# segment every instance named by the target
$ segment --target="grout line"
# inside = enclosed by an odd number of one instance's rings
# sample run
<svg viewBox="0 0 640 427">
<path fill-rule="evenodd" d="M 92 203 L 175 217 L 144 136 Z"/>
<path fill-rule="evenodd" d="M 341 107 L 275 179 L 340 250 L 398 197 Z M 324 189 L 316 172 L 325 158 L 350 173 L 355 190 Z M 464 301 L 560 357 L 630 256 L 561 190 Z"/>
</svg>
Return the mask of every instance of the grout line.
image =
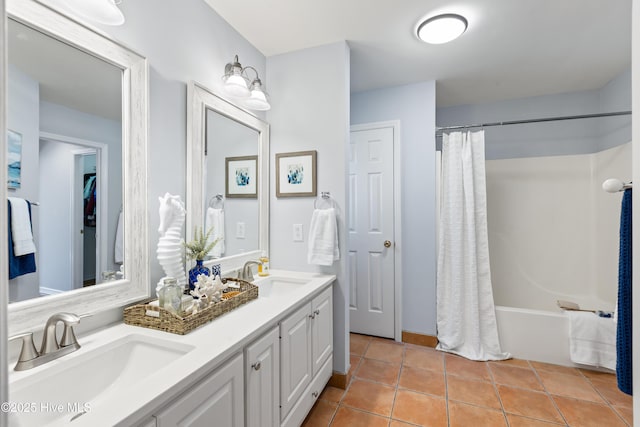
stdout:
<svg viewBox="0 0 640 427">
<path fill-rule="evenodd" d="M 446 353 L 443 352 L 442 357 L 445 388 L 445 406 L 447 422 L 447 427 L 451 427 L 450 424 L 449 401 L 449 396 L 448 383 L 447 360 Z"/>
<path fill-rule="evenodd" d="M 626 421 L 620 412 L 619 413 L 615 406 L 611 406 L 612 409 L 616 415 L 618 415 L 619 418 L 622 419 L 623 423 L 629 427 L 633 427 Z"/>
<path fill-rule="evenodd" d="M 613 405 L 593 384 L 590 380 L 589 382 L 598 395 L 603 399 L 604 403 L 624 424 L 628 425 L 628 424 L 624 418 L 618 412 Z M 591 402 L 594 403 L 598 403 L 596 402 Z"/>
<path fill-rule="evenodd" d="M 569 425 L 568 421 L 553 398 L 552 397 L 553 395 L 551 394 L 542 380 L 537 370 L 533 368 L 534 374 L 542 386 L 545 393 L 547 397 L 551 402 L 553 406 L 560 415 L 565 424 L 565 427 Z M 531 364 L 532 368 L 534 367 Z"/>
<path fill-rule="evenodd" d="M 400 378 L 404 365 L 406 351 L 406 347 L 403 345 L 402 357 L 400 366 L 400 370 L 399 370 L 395 387 L 393 399 L 391 407 L 391 411 L 389 415 L 389 426 L 391 423 L 392 418 L 393 420 L 393 415 L 395 407 L 397 395 L 398 394 L 399 382 Z"/>
<path fill-rule="evenodd" d="M 501 395 L 500 395 L 496 381 L 494 375 L 493 370 L 490 363 L 484 362 L 487 366 L 486 365 L 488 372 L 489 370 L 489 375 L 491 379 L 491 383 L 493 387 L 494 391 L 498 399 L 506 425 L 510 427 L 510 423 L 507 416 L 502 399 Z"/>
</svg>

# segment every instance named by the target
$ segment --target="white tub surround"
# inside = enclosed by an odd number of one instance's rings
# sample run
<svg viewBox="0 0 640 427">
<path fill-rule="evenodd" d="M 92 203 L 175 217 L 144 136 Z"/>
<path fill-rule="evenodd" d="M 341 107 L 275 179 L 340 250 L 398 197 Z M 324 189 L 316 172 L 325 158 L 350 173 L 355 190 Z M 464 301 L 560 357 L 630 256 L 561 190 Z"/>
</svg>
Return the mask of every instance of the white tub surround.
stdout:
<svg viewBox="0 0 640 427">
<path fill-rule="evenodd" d="M 609 311 L 614 310 L 617 292 L 620 213 L 622 193 L 612 194 L 602 190 L 602 181 L 615 176 L 627 181 L 631 175 L 631 143 L 592 154 L 495 160 L 489 160 L 486 165 L 489 238 L 493 290 L 496 305 L 537 310 L 557 311 L 556 300 L 567 300 L 579 304 L 582 308 Z"/>
<path fill-rule="evenodd" d="M 589 366 L 572 362 L 570 348 L 570 319 L 568 313 L 564 311 L 552 312 L 554 311 L 535 310 L 500 306 L 496 306 L 496 313 L 499 335 L 502 348 L 516 358 L 555 364 L 565 366 L 571 366 L 585 368 L 589 368 Z M 613 319 L 598 319 L 604 322 L 609 321 L 613 323 Z M 615 330 L 612 330 L 612 338 L 615 343 Z M 598 333 L 606 333 L 606 327 Z M 598 340 L 604 341 L 602 337 Z"/>
<path fill-rule="evenodd" d="M 115 426 L 152 425 L 165 425 L 161 420 L 170 405 L 190 400 L 184 398 L 192 391 L 216 378 L 222 378 L 224 371 L 234 372 L 241 376 L 230 382 L 236 401 L 243 405 L 242 369 L 238 368 L 244 353 L 246 359 L 253 348 L 283 323 L 307 305 L 311 311 L 307 321 L 310 348 L 327 339 L 326 334 L 316 333 L 317 326 L 313 321 L 314 310 L 320 312 L 330 305 L 331 285 L 336 277 L 332 275 L 272 270 L 270 278 L 279 278 L 287 289 L 276 291 L 276 281 L 268 285 L 257 299 L 183 336 L 122 324 L 79 338 L 82 348 L 74 353 L 32 370 L 20 372 L 11 371 L 9 377 L 11 396 L 20 396 L 22 402 L 29 397 L 21 394 L 20 390 L 36 382 L 45 382 L 69 367 L 87 360 L 89 354 L 100 354 L 109 349 L 109 343 L 133 341 L 143 342 L 142 347 L 158 347 L 158 358 L 167 357 L 169 361 L 137 382 L 117 379 L 113 387 L 106 387 L 98 392 L 94 398 L 78 402 L 59 402 L 65 404 L 65 411 L 54 420 L 33 425 L 67 425 L 74 413 L 66 412 L 67 403 L 87 404 L 89 409 L 72 423 L 77 426 L 111 425 Z M 324 351 L 321 368 L 313 368 L 313 373 L 302 389 L 309 392 L 293 410 L 306 415 L 315 398 L 310 387 L 322 388 L 330 376 L 332 364 L 331 353 Z M 60 392 L 50 397 L 52 403 L 60 395 L 72 399 L 63 389 L 92 379 L 77 382 L 72 380 L 56 385 Z M 230 425 L 235 425 L 243 419 L 245 413 L 237 411 Z M 40 401 L 36 401 L 35 417 L 43 415 Z M 177 354 L 170 358 L 161 347 L 175 350 Z M 329 304 L 315 306 L 327 294 Z M 148 356 L 149 364 L 154 363 L 152 351 Z M 257 372 L 256 366 L 244 368 L 245 375 L 253 367 Z M 108 371 L 107 364 L 116 362 L 107 361 L 104 371 Z M 332 310 L 328 309 L 325 316 L 329 317 Z M 75 375 L 72 368 L 69 375 Z M 260 287 L 260 279 L 255 282 Z"/>
</svg>

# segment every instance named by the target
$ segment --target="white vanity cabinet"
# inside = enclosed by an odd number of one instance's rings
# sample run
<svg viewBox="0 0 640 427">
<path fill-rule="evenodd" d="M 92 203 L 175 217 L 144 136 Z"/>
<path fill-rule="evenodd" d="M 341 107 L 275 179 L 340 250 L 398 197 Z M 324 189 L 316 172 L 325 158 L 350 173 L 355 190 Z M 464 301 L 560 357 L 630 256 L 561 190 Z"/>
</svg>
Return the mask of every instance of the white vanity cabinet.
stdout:
<svg viewBox="0 0 640 427">
<path fill-rule="evenodd" d="M 244 427 L 244 404 L 243 357 L 242 353 L 234 357 L 229 361 L 216 369 L 213 373 L 205 378 L 175 400 L 167 404 L 165 408 L 156 415 L 156 427 L 172 427 L 179 426 L 202 427 Z"/>
<path fill-rule="evenodd" d="M 246 396 L 245 405 L 246 427 L 277 427 L 280 423 L 279 399 L 280 381 L 280 356 L 279 329 L 277 326 L 245 348 L 245 384 Z"/>
<path fill-rule="evenodd" d="M 332 288 L 329 287 L 280 323 L 281 384 L 280 385 L 280 417 L 283 427 L 300 425 L 331 376 L 332 368 L 333 318 L 332 307 Z"/>
</svg>

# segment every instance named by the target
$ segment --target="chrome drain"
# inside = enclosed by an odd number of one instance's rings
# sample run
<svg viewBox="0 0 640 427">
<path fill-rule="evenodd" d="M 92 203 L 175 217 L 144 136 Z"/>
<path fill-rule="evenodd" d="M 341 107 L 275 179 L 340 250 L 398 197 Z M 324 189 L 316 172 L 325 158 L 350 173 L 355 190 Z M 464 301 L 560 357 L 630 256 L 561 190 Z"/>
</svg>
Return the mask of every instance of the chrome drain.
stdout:
<svg viewBox="0 0 640 427">
<path fill-rule="evenodd" d="M 85 414 L 86 414 L 86 411 L 83 411 L 73 416 L 70 420 L 70 422 L 74 421 L 75 420 Z"/>
</svg>

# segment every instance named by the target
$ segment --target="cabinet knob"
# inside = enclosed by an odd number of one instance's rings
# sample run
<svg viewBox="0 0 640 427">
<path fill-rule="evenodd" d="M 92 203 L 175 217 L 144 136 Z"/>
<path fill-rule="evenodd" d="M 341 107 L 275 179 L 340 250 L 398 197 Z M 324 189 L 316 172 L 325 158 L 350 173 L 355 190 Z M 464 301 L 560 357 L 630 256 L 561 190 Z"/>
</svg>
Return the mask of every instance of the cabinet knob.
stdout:
<svg viewBox="0 0 640 427">
<path fill-rule="evenodd" d="M 257 362 L 252 365 L 252 368 L 257 371 L 260 370 L 261 366 L 261 362 Z"/>
<path fill-rule="evenodd" d="M 319 395 L 320 394 L 316 391 L 315 390 L 312 394 L 313 398 L 317 398 Z"/>
<path fill-rule="evenodd" d="M 320 310 L 318 309 L 317 308 L 314 312 L 314 315 L 318 315 L 320 314 Z"/>
<path fill-rule="evenodd" d="M 316 315 L 315 312 L 314 314 L 310 314 L 308 317 L 312 319 L 315 319 Z"/>
</svg>

